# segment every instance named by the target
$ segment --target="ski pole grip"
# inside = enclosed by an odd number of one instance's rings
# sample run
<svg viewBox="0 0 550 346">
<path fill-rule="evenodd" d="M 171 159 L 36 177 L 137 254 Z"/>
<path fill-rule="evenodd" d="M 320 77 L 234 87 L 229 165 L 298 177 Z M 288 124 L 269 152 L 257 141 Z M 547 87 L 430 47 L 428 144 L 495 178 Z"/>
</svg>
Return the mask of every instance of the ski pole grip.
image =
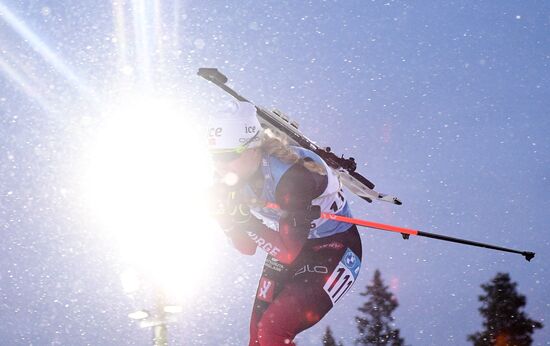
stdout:
<svg viewBox="0 0 550 346">
<path fill-rule="evenodd" d="M 315 220 L 320 218 L 321 216 L 321 209 L 319 205 L 311 205 L 308 210 L 308 214 L 307 218 L 310 220 Z"/>
</svg>

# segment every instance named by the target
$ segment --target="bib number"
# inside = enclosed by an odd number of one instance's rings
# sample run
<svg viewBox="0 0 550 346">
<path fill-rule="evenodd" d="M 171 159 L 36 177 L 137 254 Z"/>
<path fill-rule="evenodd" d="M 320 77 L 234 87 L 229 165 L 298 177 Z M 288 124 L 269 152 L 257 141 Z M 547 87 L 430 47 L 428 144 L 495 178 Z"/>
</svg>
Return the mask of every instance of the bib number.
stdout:
<svg viewBox="0 0 550 346">
<path fill-rule="evenodd" d="M 359 273 L 361 262 L 357 255 L 348 248 L 340 261 L 323 287 L 325 291 L 328 295 L 334 305 L 348 290 L 349 290 L 355 281 Z"/>
</svg>

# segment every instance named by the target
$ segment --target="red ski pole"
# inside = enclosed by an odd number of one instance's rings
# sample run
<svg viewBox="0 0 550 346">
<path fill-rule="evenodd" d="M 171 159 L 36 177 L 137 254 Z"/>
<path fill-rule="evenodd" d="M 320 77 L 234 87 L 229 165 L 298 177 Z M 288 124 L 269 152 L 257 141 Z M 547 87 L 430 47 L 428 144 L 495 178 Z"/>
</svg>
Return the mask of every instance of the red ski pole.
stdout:
<svg viewBox="0 0 550 346">
<path fill-rule="evenodd" d="M 320 218 L 342 222 L 384 231 L 400 233 L 404 239 L 409 239 L 410 235 L 425 237 L 467 245 L 502 251 L 512 253 L 521 254 L 528 261 L 534 258 L 535 254 L 534 252 L 517 250 L 479 242 L 432 233 L 425 232 L 418 230 L 380 223 L 354 218 L 346 217 L 330 213 L 322 212 L 320 214 Z M 266 203 L 264 207 L 276 209 L 280 209 L 278 205 L 274 203 Z"/>
</svg>

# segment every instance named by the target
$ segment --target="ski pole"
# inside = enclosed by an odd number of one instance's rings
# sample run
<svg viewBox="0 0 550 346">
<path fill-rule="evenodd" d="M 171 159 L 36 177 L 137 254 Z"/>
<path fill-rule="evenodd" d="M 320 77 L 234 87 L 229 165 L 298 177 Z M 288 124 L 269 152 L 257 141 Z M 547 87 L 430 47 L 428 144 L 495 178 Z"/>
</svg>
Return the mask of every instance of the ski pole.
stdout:
<svg viewBox="0 0 550 346">
<path fill-rule="evenodd" d="M 400 233 L 404 239 L 409 239 L 410 235 L 418 236 L 467 245 L 485 248 L 500 251 L 519 254 L 525 257 L 526 260 L 530 262 L 535 256 L 535 252 L 522 251 L 474 241 L 458 238 L 432 233 L 425 232 L 418 230 L 380 223 L 354 218 L 346 217 L 325 212 L 321 212 L 319 217 L 324 219 L 338 221 L 379 230 Z M 264 207 L 275 209 L 281 208 L 276 203 L 266 203 Z"/>
<path fill-rule="evenodd" d="M 354 218 L 350 218 L 338 215 L 327 213 L 321 213 L 321 218 L 343 222 L 380 230 L 395 232 L 401 233 L 404 239 L 408 239 L 410 235 L 425 237 L 435 239 L 467 245 L 479 247 L 501 251 L 520 254 L 528 261 L 535 257 L 535 252 L 522 251 L 479 242 L 432 233 L 401 227 L 364 220 Z"/>
</svg>

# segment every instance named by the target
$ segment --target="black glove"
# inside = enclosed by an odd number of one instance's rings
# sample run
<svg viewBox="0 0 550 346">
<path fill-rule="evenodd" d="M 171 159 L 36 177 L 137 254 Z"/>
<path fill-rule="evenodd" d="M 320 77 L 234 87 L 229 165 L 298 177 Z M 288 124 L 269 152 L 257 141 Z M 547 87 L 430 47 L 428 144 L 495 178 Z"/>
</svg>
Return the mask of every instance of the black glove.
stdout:
<svg viewBox="0 0 550 346">
<path fill-rule="evenodd" d="M 232 191 L 222 186 L 215 186 L 211 191 L 211 205 L 210 207 L 211 213 L 216 219 L 220 225 L 224 230 L 228 230 L 237 224 L 242 224 L 247 222 L 251 219 L 251 215 L 249 207 L 240 196 L 240 194 L 236 191 Z"/>
<path fill-rule="evenodd" d="M 310 222 L 321 217 L 321 211 L 320 206 L 316 205 L 310 205 L 307 209 L 298 211 L 287 211 L 284 216 L 285 221 L 291 225 L 295 227 L 299 227 L 308 226 L 312 223 Z"/>
</svg>

